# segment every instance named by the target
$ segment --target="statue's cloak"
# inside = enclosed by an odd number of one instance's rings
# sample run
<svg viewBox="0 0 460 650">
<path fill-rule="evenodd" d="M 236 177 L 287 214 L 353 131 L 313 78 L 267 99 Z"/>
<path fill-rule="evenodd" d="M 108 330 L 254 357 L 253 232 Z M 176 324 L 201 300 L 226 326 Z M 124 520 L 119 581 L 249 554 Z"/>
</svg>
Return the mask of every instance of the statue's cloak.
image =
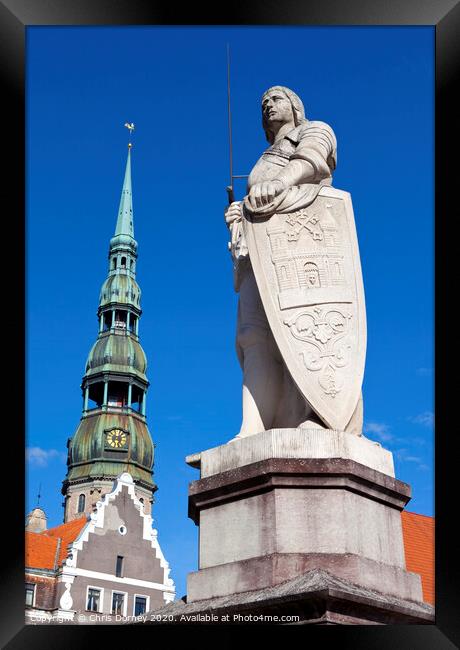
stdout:
<svg viewBox="0 0 460 650">
<path fill-rule="evenodd" d="M 332 429 L 345 430 L 352 416 L 360 396 L 364 371 L 367 336 L 364 291 L 354 216 L 350 194 L 328 186 L 309 186 L 310 199 L 296 204 L 308 206 L 299 208 L 289 200 L 292 209 L 278 203 L 276 212 L 270 216 L 264 216 L 264 210 L 249 211 L 246 200 L 243 221 L 243 228 L 255 277 L 269 324 L 286 366 L 304 397 L 325 424 Z"/>
</svg>

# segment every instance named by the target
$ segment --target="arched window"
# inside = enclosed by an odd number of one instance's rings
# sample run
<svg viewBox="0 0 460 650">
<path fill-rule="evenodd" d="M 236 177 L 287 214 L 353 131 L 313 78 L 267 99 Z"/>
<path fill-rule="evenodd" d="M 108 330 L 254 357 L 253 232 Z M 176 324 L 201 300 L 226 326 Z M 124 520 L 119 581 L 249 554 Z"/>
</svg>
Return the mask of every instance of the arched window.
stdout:
<svg viewBox="0 0 460 650">
<path fill-rule="evenodd" d="M 84 512 L 85 508 L 85 496 L 84 494 L 80 494 L 78 502 L 78 511 L 76 512 L 80 513 Z"/>
<path fill-rule="evenodd" d="M 126 257 L 122 257 L 121 260 L 121 266 L 122 268 L 126 268 Z"/>
<path fill-rule="evenodd" d="M 114 270 L 116 267 L 116 257 L 112 258 L 112 269 Z"/>
</svg>

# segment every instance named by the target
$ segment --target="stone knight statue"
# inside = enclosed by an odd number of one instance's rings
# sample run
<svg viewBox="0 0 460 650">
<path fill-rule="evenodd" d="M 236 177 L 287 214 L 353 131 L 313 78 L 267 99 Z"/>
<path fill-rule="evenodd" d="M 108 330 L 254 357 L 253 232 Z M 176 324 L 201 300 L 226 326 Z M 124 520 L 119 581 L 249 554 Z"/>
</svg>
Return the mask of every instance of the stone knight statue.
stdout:
<svg viewBox="0 0 460 650">
<path fill-rule="evenodd" d="M 243 373 L 242 424 L 236 439 L 274 428 L 336 429 L 361 436 L 363 412 L 361 388 L 364 369 L 366 334 L 364 296 L 353 212 L 349 193 L 332 188 L 332 176 L 337 160 L 337 142 L 332 128 L 325 122 L 307 120 L 302 100 L 287 87 L 273 86 L 262 96 L 262 123 L 269 146 L 254 166 L 248 178 L 247 193 L 243 201 L 233 201 L 224 214 L 230 232 L 235 288 L 239 295 L 236 347 Z"/>
<path fill-rule="evenodd" d="M 392 453 L 362 435 L 362 392 L 366 345 L 366 324 L 363 283 L 351 194 L 331 186 L 337 159 L 335 134 L 327 123 L 306 119 L 301 99 L 287 87 L 273 86 L 262 96 L 262 122 L 269 145 L 248 176 L 247 194 L 241 202 L 233 199 L 232 155 L 230 161 L 229 206 L 224 213 L 230 232 L 229 246 L 234 263 L 235 288 L 239 294 L 236 348 L 243 371 L 243 417 L 240 432 L 226 443 L 187 456 L 186 463 L 200 470 L 200 478 L 189 485 L 189 514 L 200 528 L 199 570 L 188 575 L 187 606 L 209 608 L 209 603 L 224 602 L 225 611 L 239 611 L 241 594 L 254 594 L 245 600 L 249 611 L 259 615 L 276 594 L 288 595 L 287 605 L 294 603 L 304 623 L 343 623 L 345 612 L 348 623 L 431 621 L 419 575 L 406 570 L 401 515 L 410 494 L 409 486 L 395 479 Z M 320 619 L 315 605 L 318 589 L 338 586 L 347 596 L 345 610 L 324 595 Z M 405 618 L 394 619 L 395 603 L 399 604 Z M 366 594 L 366 612 L 361 608 L 362 594 Z M 299 580 L 310 587 L 299 591 Z"/>
</svg>

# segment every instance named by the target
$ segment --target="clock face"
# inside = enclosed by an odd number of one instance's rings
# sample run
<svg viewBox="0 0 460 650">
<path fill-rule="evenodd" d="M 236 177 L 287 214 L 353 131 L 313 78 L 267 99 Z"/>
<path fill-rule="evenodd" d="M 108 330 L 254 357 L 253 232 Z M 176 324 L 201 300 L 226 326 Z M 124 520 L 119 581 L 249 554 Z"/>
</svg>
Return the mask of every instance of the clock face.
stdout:
<svg viewBox="0 0 460 650">
<path fill-rule="evenodd" d="M 113 448 L 120 449 L 125 447 L 127 442 L 127 434 L 123 430 L 119 429 L 114 429 L 107 433 L 106 440 L 108 445 Z"/>
</svg>

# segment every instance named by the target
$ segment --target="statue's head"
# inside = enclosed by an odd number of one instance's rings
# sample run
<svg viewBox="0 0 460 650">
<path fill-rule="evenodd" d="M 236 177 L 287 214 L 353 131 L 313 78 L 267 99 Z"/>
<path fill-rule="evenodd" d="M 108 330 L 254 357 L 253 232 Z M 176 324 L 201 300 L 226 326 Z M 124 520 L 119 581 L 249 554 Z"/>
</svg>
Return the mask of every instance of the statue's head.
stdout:
<svg viewBox="0 0 460 650">
<path fill-rule="evenodd" d="M 291 106 L 282 114 L 283 120 L 292 119 L 296 127 L 303 122 L 306 121 L 304 107 L 302 102 L 298 95 L 288 88 L 281 86 L 273 86 L 263 93 L 262 100 L 262 123 L 266 137 L 269 143 L 273 144 L 276 133 L 270 123 L 270 117 L 267 113 L 267 104 L 270 97 L 283 96 Z"/>
</svg>

